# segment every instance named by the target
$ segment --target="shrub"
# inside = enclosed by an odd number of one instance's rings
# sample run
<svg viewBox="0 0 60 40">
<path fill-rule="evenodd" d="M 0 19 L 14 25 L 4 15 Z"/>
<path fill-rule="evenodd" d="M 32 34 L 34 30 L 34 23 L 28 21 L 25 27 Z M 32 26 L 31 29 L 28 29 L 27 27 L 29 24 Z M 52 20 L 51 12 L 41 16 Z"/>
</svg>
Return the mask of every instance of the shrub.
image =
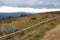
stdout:
<svg viewBox="0 0 60 40">
<path fill-rule="evenodd" d="M 36 18 L 31 18 L 31 20 L 36 20 Z"/>
<path fill-rule="evenodd" d="M 17 31 L 17 28 L 14 26 L 7 24 L 1 27 L 1 32 L 5 34 L 11 33 Z"/>
</svg>

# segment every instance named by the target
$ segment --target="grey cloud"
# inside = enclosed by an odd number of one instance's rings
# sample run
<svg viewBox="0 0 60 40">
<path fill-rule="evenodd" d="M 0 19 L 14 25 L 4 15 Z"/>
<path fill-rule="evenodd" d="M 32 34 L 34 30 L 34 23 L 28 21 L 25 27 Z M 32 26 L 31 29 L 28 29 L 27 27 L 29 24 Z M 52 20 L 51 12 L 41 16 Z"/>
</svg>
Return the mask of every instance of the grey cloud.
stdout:
<svg viewBox="0 0 60 40">
<path fill-rule="evenodd" d="M 60 6 L 60 0 L 0 0 L 0 5 L 3 6 L 9 6 L 22 7 L 27 7 L 40 8 L 45 8 L 43 7 L 48 8 L 59 8 Z"/>
</svg>

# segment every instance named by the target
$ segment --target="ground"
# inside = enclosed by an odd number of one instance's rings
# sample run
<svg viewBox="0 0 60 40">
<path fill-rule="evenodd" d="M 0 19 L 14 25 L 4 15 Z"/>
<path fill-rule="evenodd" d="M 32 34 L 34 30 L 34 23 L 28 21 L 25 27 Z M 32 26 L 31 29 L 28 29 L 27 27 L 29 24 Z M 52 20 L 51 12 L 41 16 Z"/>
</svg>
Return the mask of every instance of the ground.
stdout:
<svg viewBox="0 0 60 40">
<path fill-rule="evenodd" d="M 43 39 L 44 40 L 60 40 L 60 25 L 56 25 L 56 27 L 55 28 L 50 30 L 51 31 L 48 31 Z"/>
</svg>

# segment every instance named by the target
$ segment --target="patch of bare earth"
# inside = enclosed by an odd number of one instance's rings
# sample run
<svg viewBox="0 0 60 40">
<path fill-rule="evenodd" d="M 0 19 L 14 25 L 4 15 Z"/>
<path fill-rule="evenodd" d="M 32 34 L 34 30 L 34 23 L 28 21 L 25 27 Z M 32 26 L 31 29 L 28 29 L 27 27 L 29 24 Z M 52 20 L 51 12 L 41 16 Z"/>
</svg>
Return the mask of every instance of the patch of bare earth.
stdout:
<svg viewBox="0 0 60 40">
<path fill-rule="evenodd" d="M 55 28 L 47 32 L 43 39 L 44 40 L 60 40 L 60 25 L 57 25 Z"/>
</svg>

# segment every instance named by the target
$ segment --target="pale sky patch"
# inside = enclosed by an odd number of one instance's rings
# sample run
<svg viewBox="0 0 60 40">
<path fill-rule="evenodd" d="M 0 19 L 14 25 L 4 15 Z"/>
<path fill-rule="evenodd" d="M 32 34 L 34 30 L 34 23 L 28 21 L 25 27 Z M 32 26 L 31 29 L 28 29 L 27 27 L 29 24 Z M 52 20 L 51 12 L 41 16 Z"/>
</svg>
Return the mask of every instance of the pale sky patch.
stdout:
<svg viewBox="0 0 60 40">
<path fill-rule="evenodd" d="M 38 13 L 45 12 L 56 11 L 60 11 L 60 9 L 48 9 L 44 8 L 42 9 L 30 8 L 22 8 L 14 7 L 2 6 L 4 7 L 0 7 L 0 12 L 10 12 L 8 13 L 13 12 L 27 12 Z"/>
</svg>

